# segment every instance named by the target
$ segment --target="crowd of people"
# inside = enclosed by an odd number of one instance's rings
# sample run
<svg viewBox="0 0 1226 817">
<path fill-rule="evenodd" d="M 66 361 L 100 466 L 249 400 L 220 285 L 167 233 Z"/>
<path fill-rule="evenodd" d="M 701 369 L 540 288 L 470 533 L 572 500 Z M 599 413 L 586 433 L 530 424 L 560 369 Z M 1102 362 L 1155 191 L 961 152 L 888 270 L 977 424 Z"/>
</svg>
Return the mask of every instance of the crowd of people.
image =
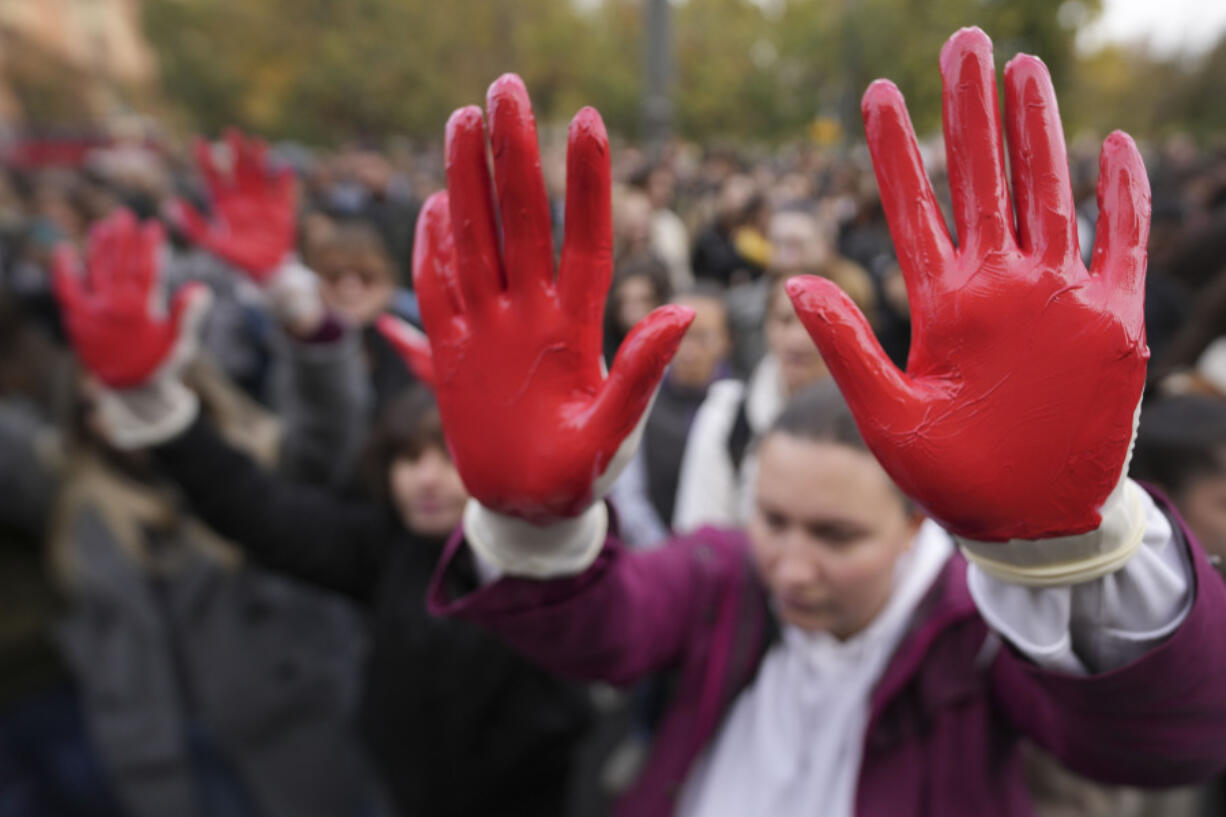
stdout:
<svg viewBox="0 0 1226 817">
<path fill-rule="evenodd" d="M 124 132 L 69 165 L 0 167 L 0 598 L 0 817 L 195 815 L 213 817 L 605 814 L 626 791 L 650 814 L 643 791 L 675 772 L 657 746 L 681 746 L 702 718 L 727 717 L 677 807 L 701 813 L 705 797 L 745 795 L 709 784 L 741 763 L 727 736 L 753 737 L 744 697 L 734 707 L 705 685 L 695 655 L 714 662 L 709 645 L 674 662 L 627 655 L 627 666 L 591 673 L 580 633 L 556 622 L 487 621 L 510 594 L 462 615 L 434 615 L 492 581 L 488 563 L 446 545 L 470 498 L 452 457 L 430 372 L 409 364 L 383 315 L 423 326 L 412 255 L 425 200 L 444 185 L 444 150 L 271 147 L 235 133 L 187 148 Z M 658 307 L 678 304 L 694 314 L 642 424 L 642 444 L 608 491 L 620 539 L 631 552 L 664 553 L 698 530 L 756 525 L 754 487 L 766 457 L 778 481 L 783 437 L 868 451 L 827 389 L 831 375 L 784 284 L 798 274 L 833 280 L 864 314 L 888 359 L 906 366 L 913 330 L 906 286 L 868 154 L 861 146 L 741 150 L 676 142 L 656 152 L 615 144 L 612 156 L 612 269 L 600 348 L 610 369 L 634 327 Z M 1226 556 L 1226 217 L 1226 154 L 1177 140 L 1142 146 L 1154 197 L 1144 315 L 1151 361 L 1130 474 L 1164 491 L 1216 565 Z M 1097 787 L 1034 752 L 1029 790 L 1041 813 L 1207 815 L 1223 808 L 1220 786 L 1156 793 Z M 1095 249 L 1097 145 L 1073 144 L 1069 156 L 1077 235 L 1087 267 Z M 565 238 L 566 146 L 545 144 L 541 161 L 556 252 Z M 916 510 L 898 493 L 865 491 L 848 500 L 878 525 L 910 526 Z M 940 207 L 955 225 L 942 144 L 920 144 Z M 742 668 L 723 655 L 736 682 L 787 683 L 783 660 Z M 163 323 L 101 318 L 142 310 L 158 297 Z M 553 616 L 573 601 L 561 589 L 537 602 Z M 723 621 L 723 601 L 697 600 L 694 613 Z M 114 400 L 116 383 L 132 386 L 140 399 Z"/>
</svg>

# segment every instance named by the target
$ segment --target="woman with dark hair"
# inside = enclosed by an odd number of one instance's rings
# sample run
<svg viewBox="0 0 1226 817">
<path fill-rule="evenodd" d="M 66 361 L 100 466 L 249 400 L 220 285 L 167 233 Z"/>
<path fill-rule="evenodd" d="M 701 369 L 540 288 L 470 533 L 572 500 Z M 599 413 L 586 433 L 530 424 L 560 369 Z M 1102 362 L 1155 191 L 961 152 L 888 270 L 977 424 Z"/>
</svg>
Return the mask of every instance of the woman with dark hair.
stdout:
<svg viewBox="0 0 1226 817">
<path fill-rule="evenodd" d="M 397 808 L 405 814 L 460 815 L 493 813 L 531 817 L 562 814 L 570 775 L 572 748 L 585 730 L 589 713 L 581 688 L 557 680 L 472 624 L 430 617 L 423 605 L 430 574 L 448 534 L 458 525 L 468 495 L 447 452 L 437 406 L 430 392 L 419 383 L 389 401 L 374 428 L 369 457 L 370 475 L 382 504 L 345 504 L 326 493 L 279 481 L 225 444 L 207 424 L 198 420 L 181 435 L 156 449 L 158 461 L 184 489 L 193 506 L 210 525 L 239 543 L 257 563 L 352 598 L 371 611 L 371 650 L 359 713 L 360 730 Z M 457 593 L 479 586 L 471 560 L 453 576 Z"/>
</svg>

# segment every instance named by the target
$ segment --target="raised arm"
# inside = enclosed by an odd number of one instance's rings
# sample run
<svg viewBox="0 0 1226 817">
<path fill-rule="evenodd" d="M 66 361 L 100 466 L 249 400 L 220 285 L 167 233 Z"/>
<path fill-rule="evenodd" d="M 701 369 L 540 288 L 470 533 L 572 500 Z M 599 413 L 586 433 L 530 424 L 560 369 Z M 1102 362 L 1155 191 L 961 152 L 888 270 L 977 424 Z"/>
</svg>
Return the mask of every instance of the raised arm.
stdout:
<svg viewBox="0 0 1226 817">
<path fill-rule="evenodd" d="M 1019 55 L 1005 69 L 1005 118 L 1013 196 L 1008 183 L 991 42 L 979 29 L 962 29 L 941 51 L 945 135 L 957 246 L 945 229 L 899 89 L 885 80 L 872 84 L 862 100 L 866 132 L 884 207 L 907 285 L 913 320 L 912 348 L 905 373 L 888 361 L 859 311 L 831 282 L 805 276 L 789 282 L 789 293 L 845 396 L 867 444 L 900 487 L 953 534 L 970 561 L 971 592 L 985 620 L 1013 644 L 993 666 L 1000 704 L 1010 722 L 1083 771 L 1119 781 L 1175 783 L 1226 765 L 1226 648 L 1203 624 L 1226 614 L 1226 593 L 1195 544 L 1179 534 L 1142 488 L 1126 478 L 1148 358 L 1143 313 L 1150 188 L 1138 151 L 1127 134 L 1113 132 L 1102 146 L 1098 198 L 1100 214 L 1091 266 L 1081 262 L 1065 145 L 1052 84 L 1045 65 L 1035 57 Z"/>
<path fill-rule="evenodd" d="M 504 579 L 459 602 L 434 594 L 435 609 L 466 615 L 496 629 L 554 668 L 566 663 L 575 675 L 628 677 L 668 659 L 681 642 L 679 627 L 685 613 L 669 614 L 669 600 L 685 605 L 689 567 L 684 558 L 656 571 L 649 555 L 628 554 L 606 540 L 608 514 L 602 497 L 637 447 L 642 421 L 660 379 L 693 315 L 689 310 L 671 305 L 655 310 L 630 333 L 606 376 L 601 363 L 601 317 L 612 270 L 612 241 L 609 143 L 597 111 L 583 108 L 569 130 L 564 245 L 555 273 L 551 226 L 530 101 L 520 78 L 505 74 L 490 87 L 487 106 L 493 177 L 487 166 L 486 122 L 477 106 L 455 111 L 446 128 L 447 192 L 434 194 L 422 209 L 415 243 L 414 276 L 428 339 L 428 353 L 445 433 L 456 465 L 473 498 L 465 512 L 463 545 L 455 543 L 439 570 L 446 571 L 457 547 L 466 547 Z M 421 344 L 402 335 L 398 346 L 422 362 Z"/>
<path fill-rule="evenodd" d="M 196 349 L 196 334 L 210 293 L 198 284 L 185 287 L 167 303 L 157 264 L 163 235 L 157 223 L 139 224 L 129 212 L 123 211 L 95 226 L 91 232 L 87 265 L 83 273 L 69 248 L 58 250 L 54 271 L 56 291 L 74 349 L 97 384 L 95 394 L 102 431 L 112 444 L 125 449 L 158 447 L 158 453 L 204 520 L 264 564 L 358 598 L 367 598 L 378 576 L 387 532 L 379 513 L 341 504 L 322 491 L 290 485 L 261 470 L 253 461 L 231 449 L 199 417 L 199 400 L 180 382 L 180 373 Z"/>
<path fill-rule="evenodd" d="M 299 263 L 295 251 L 296 200 L 294 178 L 288 169 L 274 167 L 261 140 L 229 130 L 223 143 L 230 162 L 223 168 L 216 159 L 214 146 L 199 138 L 195 144 L 196 162 L 213 210 L 207 219 L 186 201 L 176 200 L 168 207 L 168 215 L 190 239 L 257 287 L 283 332 L 273 348 L 278 354 L 272 399 L 283 425 L 279 470 L 293 480 L 332 487 L 351 478 L 369 425 L 373 399 L 358 333 L 327 312 L 315 273 Z"/>
</svg>

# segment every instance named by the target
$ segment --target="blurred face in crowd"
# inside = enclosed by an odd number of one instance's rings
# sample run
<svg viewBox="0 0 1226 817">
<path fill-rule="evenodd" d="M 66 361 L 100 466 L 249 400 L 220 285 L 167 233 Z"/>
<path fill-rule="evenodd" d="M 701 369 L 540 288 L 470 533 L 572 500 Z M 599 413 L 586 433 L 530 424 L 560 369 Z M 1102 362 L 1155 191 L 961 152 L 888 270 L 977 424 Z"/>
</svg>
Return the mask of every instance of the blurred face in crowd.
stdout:
<svg viewBox="0 0 1226 817">
<path fill-rule="evenodd" d="M 766 340 L 769 351 L 779 360 L 785 389 L 790 396 L 827 375 L 828 371 L 814 343 L 801 323 L 781 282 L 772 287 L 765 323 Z"/>
<path fill-rule="evenodd" d="M 685 295 L 675 298 L 673 302 L 693 309 L 695 317 L 683 338 L 672 363 L 671 380 L 682 386 L 697 388 L 706 386 L 714 377 L 718 367 L 726 360 L 731 348 L 726 307 L 723 300 L 713 295 Z"/>
<path fill-rule="evenodd" d="M 1193 533 L 1208 552 L 1226 560 L 1226 472 L 1193 478 L 1175 499 L 1176 504 Z M 1220 452 L 1219 457 L 1226 457 L 1226 452 Z"/>
<path fill-rule="evenodd" d="M 351 236 L 346 236 L 343 229 L 335 235 L 321 240 L 311 254 L 311 263 L 321 280 L 321 294 L 325 304 L 353 326 L 367 326 L 388 307 L 394 295 L 395 287 L 390 261 L 377 244 Z"/>
<path fill-rule="evenodd" d="M 394 172 L 391 164 L 383 155 L 370 151 L 364 151 L 353 157 L 351 170 L 357 182 L 372 193 L 379 196 L 386 194 Z"/>
<path fill-rule="evenodd" d="M 673 173 L 669 168 L 661 166 L 653 169 L 650 173 L 647 180 L 646 191 L 653 207 L 659 209 L 663 209 L 671 207 L 673 201 L 676 181 Z"/>
<path fill-rule="evenodd" d="M 723 223 L 730 225 L 741 217 L 754 195 L 755 189 L 753 181 L 750 177 L 738 174 L 732 176 L 725 180 L 721 186 L 717 201 L 717 218 Z"/>
<path fill-rule="evenodd" d="M 615 229 L 617 240 L 622 252 L 632 252 L 646 249 L 650 245 L 651 229 L 652 205 L 647 195 L 639 191 L 626 189 L 619 194 L 615 213 Z"/>
<path fill-rule="evenodd" d="M 468 494 L 448 453 L 440 445 L 428 445 L 413 456 L 399 456 L 391 462 L 389 478 L 391 499 L 403 523 L 411 532 L 428 537 L 442 537 L 450 533 L 460 522 Z"/>
<path fill-rule="evenodd" d="M 622 332 L 627 332 L 652 310 L 661 305 L 654 285 L 646 275 L 629 275 L 618 283 L 612 295 L 616 304 L 616 317 L 618 325 Z"/>
<path fill-rule="evenodd" d="M 911 512 L 884 470 L 868 452 L 837 443 L 803 439 L 778 431 L 768 434 L 760 447 L 754 511 L 747 530 L 756 567 L 770 593 L 777 614 L 784 623 L 809 632 L 828 632 L 842 640 L 863 630 L 884 607 L 892 591 L 895 564 L 917 534 L 922 517 Z"/>
<path fill-rule="evenodd" d="M 771 216 L 767 235 L 771 246 L 771 269 L 775 274 L 787 276 L 816 273 L 830 258 L 830 247 L 815 217 L 802 212 L 790 211 L 780 211 Z"/>
</svg>

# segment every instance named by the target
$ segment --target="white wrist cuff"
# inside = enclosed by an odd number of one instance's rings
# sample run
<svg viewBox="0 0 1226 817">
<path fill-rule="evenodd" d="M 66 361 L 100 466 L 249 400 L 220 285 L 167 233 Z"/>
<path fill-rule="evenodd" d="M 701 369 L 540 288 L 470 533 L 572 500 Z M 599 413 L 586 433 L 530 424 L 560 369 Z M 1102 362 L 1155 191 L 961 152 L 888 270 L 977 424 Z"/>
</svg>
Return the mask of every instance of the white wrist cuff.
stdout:
<svg viewBox="0 0 1226 817">
<path fill-rule="evenodd" d="M 1123 476 L 1100 510 L 1102 522 L 1097 529 L 1083 534 L 1035 540 L 1012 539 L 1006 542 L 985 542 L 953 536 L 967 559 L 988 575 L 1006 583 L 1034 587 L 1067 586 L 1091 581 L 1118 570 L 1131 559 L 1141 544 L 1147 526 L 1142 487 Z"/>
<path fill-rule="evenodd" d="M 608 512 L 604 501 L 595 503 L 577 517 L 556 520 L 547 525 L 535 525 L 521 519 L 494 511 L 470 498 L 464 511 L 463 524 L 466 540 L 477 556 L 502 574 L 527 578 L 544 579 L 575 575 L 581 573 L 594 562 L 602 547 L 608 530 Z"/>
<path fill-rule="evenodd" d="M 320 293 L 318 279 L 315 273 L 295 259 L 290 258 L 278 268 L 263 289 L 272 310 L 281 323 L 290 327 L 317 326 L 323 319 L 324 307 Z"/>
<path fill-rule="evenodd" d="M 107 439 L 115 447 L 123 451 L 150 447 L 169 441 L 185 431 L 200 413 L 198 396 L 176 379 L 158 378 L 141 387 L 118 390 L 105 388 L 100 390 L 96 403 Z"/>
</svg>

